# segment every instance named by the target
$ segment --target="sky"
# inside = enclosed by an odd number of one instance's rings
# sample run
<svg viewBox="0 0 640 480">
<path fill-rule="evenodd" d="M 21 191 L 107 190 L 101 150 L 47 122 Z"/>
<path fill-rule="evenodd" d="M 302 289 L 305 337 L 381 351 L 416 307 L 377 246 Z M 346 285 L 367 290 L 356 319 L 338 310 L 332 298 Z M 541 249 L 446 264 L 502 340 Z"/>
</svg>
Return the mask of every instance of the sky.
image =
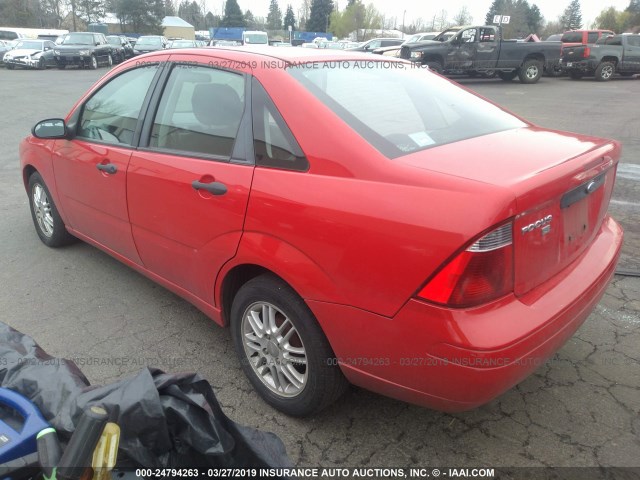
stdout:
<svg viewBox="0 0 640 480">
<path fill-rule="evenodd" d="M 406 10 L 405 24 L 410 25 L 415 18 L 422 18 L 425 22 L 444 9 L 448 12 L 448 17 L 451 18 L 465 5 L 473 17 L 473 24 L 483 24 L 485 16 L 493 0 L 448 0 L 444 1 L 422 0 L 363 0 L 365 4 L 372 3 L 388 18 L 397 17 L 397 24 L 401 25 L 404 11 Z M 584 27 L 588 27 L 595 19 L 602 10 L 612 6 L 620 10 L 626 9 L 630 0 L 580 0 Z M 556 20 L 572 0 L 529 0 L 529 3 L 538 5 L 546 21 Z M 256 16 L 267 17 L 269 0 L 237 0 L 243 12 L 249 9 Z M 303 0 L 278 0 L 280 8 L 284 14 L 287 4 L 291 3 L 297 18 Z M 222 11 L 224 0 L 206 0 L 208 9 L 218 14 Z M 346 5 L 348 0 L 334 0 L 342 10 Z"/>
</svg>

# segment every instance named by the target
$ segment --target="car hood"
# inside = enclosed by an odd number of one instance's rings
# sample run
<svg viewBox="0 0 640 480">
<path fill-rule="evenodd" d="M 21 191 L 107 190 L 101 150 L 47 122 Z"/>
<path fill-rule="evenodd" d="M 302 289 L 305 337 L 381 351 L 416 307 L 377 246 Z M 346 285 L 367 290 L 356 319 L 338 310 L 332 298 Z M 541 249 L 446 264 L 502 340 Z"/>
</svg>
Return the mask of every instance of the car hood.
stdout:
<svg viewBox="0 0 640 480">
<path fill-rule="evenodd" d="M 7 51 L 6 54 L 10 54 L 9 55 L 14 57 L 19 56 L 24 56 L 31 55 L 35 53 L 39 53 L 43 51 L 36 49 L 15 49 L 13 50 Z"/>
</svg>

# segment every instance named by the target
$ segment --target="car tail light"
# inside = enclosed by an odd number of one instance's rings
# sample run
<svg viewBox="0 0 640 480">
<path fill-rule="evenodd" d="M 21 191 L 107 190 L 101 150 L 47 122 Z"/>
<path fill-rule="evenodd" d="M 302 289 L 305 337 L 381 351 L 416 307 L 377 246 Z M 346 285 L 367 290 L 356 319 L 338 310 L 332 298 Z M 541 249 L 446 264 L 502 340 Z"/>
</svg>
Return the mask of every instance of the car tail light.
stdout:
<svg viewBox="0 0 640 480">
<path fill-rule="evenodd" d="M 514 225 L 510 222 L 498 227 L 474 241 L 470 246 L 458 254 L 443 267 L 427 283 L 418 294 L 418 297 L 431 302 L 452 307 L 470 307 L 483 304 L 512 292 L 514 287 L 512 230 Z"/>
<path fill-rule="evenodd" d="M 583 58 L 588 58 L 590 55 L 590 47 L 586 46 L 583 51 Z"/>
</svg>

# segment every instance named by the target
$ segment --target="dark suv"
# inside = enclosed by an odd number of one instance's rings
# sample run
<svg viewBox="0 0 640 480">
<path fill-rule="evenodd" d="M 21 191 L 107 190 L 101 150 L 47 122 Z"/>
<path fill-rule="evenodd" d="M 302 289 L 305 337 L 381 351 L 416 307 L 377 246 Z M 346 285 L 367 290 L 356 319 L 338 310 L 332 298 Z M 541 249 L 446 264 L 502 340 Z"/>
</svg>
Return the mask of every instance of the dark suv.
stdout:
<svg viewBox="0 0 640 480">
<path fill-rule="evenodd" d="M 109 66 L 113 65 L 113 50 L 102 33 L 90 32 L 73 32 L 66 35 L 61 44 L 54 49 L 54 55 L 58 68 L 63 69 L 68 65 L 73 65 L 95 69 L 102 63 Z"/>
<path fill-rule="evenodd" d="M 132 45 L 129 42 L 126 37 L 118 35 L 109 35 L 105 37 L 111 46 L 113 51 L 112 56 L 114 63 L 120 63 L 126 59 L 130 58 L 134 56 L 133 49 Z"/>
</svg>

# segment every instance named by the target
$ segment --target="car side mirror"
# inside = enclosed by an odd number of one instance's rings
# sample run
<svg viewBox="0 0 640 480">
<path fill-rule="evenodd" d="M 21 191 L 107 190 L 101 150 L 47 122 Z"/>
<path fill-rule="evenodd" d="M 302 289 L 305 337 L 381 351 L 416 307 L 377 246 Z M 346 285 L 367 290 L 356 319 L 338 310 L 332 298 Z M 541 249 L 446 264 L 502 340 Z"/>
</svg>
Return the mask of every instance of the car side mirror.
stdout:
<svg viewBox="0 0 640 480">
<path fill-rule="evenodd" d="M 47 119 L 39 122 L 32 128 L 32 133 L 34 137 L 42 139 L 62 139 L 67 137 L 67 128 L 64 119 Z"/>
</svg>

